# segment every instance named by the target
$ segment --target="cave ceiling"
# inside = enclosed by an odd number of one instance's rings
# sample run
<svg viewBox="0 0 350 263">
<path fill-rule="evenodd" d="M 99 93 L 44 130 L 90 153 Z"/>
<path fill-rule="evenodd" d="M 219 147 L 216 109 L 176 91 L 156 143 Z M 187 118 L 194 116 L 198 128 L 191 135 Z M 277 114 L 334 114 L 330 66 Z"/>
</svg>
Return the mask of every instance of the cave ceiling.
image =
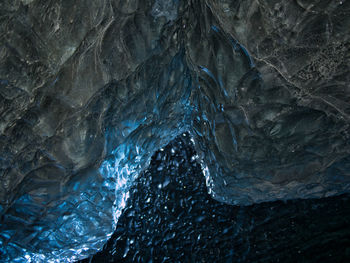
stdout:
<svg viewBox="0 0 350 263">
<path fill-rule="evenodd" d="M 128 197 L 128 190 L 138 176 L 148 165 L 153 153 L 184 132 L 188 132 L 194 144 L 210 196 L 219 201 L 241 206 L 278 200 L 321 198 L 349 192 L 350 188 L 350 89 L 349 85 L 350 45 L 350 2 L 346 1 L 218 0 L 192 1 L 170 0 L 141 1 L 137 0 L 64 1 L 42 0 L 1 0 L 0 5 L 0 141 L 0 256 L 7 260 L 32 258 L 38 261 L 50 259 L 74 260 L 83 258 L 99 250 L 111 235 Z"/>
</svg>

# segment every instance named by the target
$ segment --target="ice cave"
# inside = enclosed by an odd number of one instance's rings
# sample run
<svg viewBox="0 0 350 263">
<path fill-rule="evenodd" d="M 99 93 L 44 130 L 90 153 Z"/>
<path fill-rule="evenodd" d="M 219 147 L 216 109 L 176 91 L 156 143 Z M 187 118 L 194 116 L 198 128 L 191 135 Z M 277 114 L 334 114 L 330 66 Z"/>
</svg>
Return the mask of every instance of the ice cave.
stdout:
<svg viewBox="0 0 350 263">
<path fill-rule="evenodd" d="M 0 0 L 0 262 L 85 262 L 350 262 L 350 0 L 27 0 Z"/>
</svg>

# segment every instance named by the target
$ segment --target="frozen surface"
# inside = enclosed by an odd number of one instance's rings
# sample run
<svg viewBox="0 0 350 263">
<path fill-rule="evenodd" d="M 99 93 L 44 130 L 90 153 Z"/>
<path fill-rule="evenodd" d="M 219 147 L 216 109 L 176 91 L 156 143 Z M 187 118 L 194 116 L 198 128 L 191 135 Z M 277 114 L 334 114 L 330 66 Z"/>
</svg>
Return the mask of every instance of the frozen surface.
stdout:
<svg viewBox="0 0 350 263">
<path fill-rule="evenodd" d="M 108 0 L 66 1 L 0 1 L 0 261 L 71 261 L 85 257 L 99 250 L 111 234 L 130 194 L 129 190 L 136 177 L 146 168 L 153 153 L 184 131 L 190 132 L 205 177 L 208 193 L 217 200 L 242 206 L 269 201 L 302 198 L 320 198 L 344 193 L 350 190 L 349 103 L 350 96 L 349 85 L 349 1 L 215 1 L 169 1 Z"/>
<path fill-rule="evenodd" d="M 232 206 L 215 200 L 208 194 L 198 157 L 191 144 L 188 134 L 183 134 L 153 155 L 150 165 L 140 176 L 130 191 L 130 196 L 123 213 L 119 219 L 116 230 L 102 251 L 79 263 L 119 262 L 238 262 L 331 262 L 348 262 L 350 258 L 350 227 L 350 195 L 345 195 L 320 199 L 305 199 L 270 202 L 248 206 Z"/>
</svg>

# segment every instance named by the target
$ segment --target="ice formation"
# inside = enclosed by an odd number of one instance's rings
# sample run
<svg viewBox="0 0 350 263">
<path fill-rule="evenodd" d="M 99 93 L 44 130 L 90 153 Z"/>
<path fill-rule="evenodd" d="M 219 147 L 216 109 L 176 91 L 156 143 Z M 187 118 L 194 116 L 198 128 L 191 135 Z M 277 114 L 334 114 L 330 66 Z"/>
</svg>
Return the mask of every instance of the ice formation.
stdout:
<svg viewBox="0 0 350 263">
<path fill-rule="evenodd" d="M 0 59 L 0 261 L 65 262 L 83 258 L 99 250 L 111 234 L 128 196 L 128 191 L 133 181 L 148 164 L 152 154 L 184 131 L 190 131 L 205 174 L 208 190 L 215 199 L 231 204 L 242 205 L 277 200 L 324 197 L 348 192 L 350 188 L 349 117 L 349 1 L 310 1 L 223 1 L 215 0 L 169 1 L 108 0 L 66 1 L 19 1 L 5 0 L 0 2 Z"/>
</svg>

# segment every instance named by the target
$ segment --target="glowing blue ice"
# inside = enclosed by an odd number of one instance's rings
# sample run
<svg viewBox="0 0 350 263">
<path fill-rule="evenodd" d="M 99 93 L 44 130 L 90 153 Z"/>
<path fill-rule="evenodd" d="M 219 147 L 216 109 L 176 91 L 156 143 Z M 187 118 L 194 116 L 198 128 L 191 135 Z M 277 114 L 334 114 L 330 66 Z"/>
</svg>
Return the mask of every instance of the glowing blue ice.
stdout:
<svg viewBox="0 0 350 263">
<path fill-rule="evenodd" d="M 125 83 L 110 84 L 107 94 L 115 94 L 112 101 L 116 104 L 110 103 L 99 121 L 103 122 L 101 138 L 103 153 L 88 166 L 72 171 L 62 165 L 54 165 L 41 168 L 33 172 L 23 184 L 24 192 L 7 210 L 3 220 L 4 224 L 0 226 L 0 252 L 4 254 L 7 261 L 20 262 L 72 262 L 97 252 L 112 234 L 120 216 L 127 203 L 129 196 L 129 190 L 135 179 L 147 166 L 153 153 L 168 143 L 181 133 L 192 129 L 194 119 L 210 122 L 210 118 L 200 110 L 195 100 L 192 98 L 194 87 L 200 87 L 198 82 L 192 83 L 192 77 L 198 78 L 187 64 L 185 49 L 180 47 L 178 53 L 173 57 L 167 54 L 165 58 L 153 58 L 131 75 L 126 83 L 137 82 L 137 88 L 127 103 L 122 104 L 115 90 L 129 89 Z M 153 10 L 155 17 L 166 15 L 169 20 L 176 19 L 177 1 L 156 1 Z M 206 77 L 205 81 L 213 83 L 221 89 L 224 95 L 228 96 L 221 77 L 213 74 L 208 67 L 199 67 Z M 209 191 L 212 191 L 213 181 L 201 156 L 200 160 Z M 96 107 L 102 107 L 103 101 L 108 95 L 103 95 Z M 212 109 L 223 111 L 224 105 Z M 173 8 L 166 11 L 168 3 Z M 5 208 L 0 205 L 0 212 Z"/>
</svg>

